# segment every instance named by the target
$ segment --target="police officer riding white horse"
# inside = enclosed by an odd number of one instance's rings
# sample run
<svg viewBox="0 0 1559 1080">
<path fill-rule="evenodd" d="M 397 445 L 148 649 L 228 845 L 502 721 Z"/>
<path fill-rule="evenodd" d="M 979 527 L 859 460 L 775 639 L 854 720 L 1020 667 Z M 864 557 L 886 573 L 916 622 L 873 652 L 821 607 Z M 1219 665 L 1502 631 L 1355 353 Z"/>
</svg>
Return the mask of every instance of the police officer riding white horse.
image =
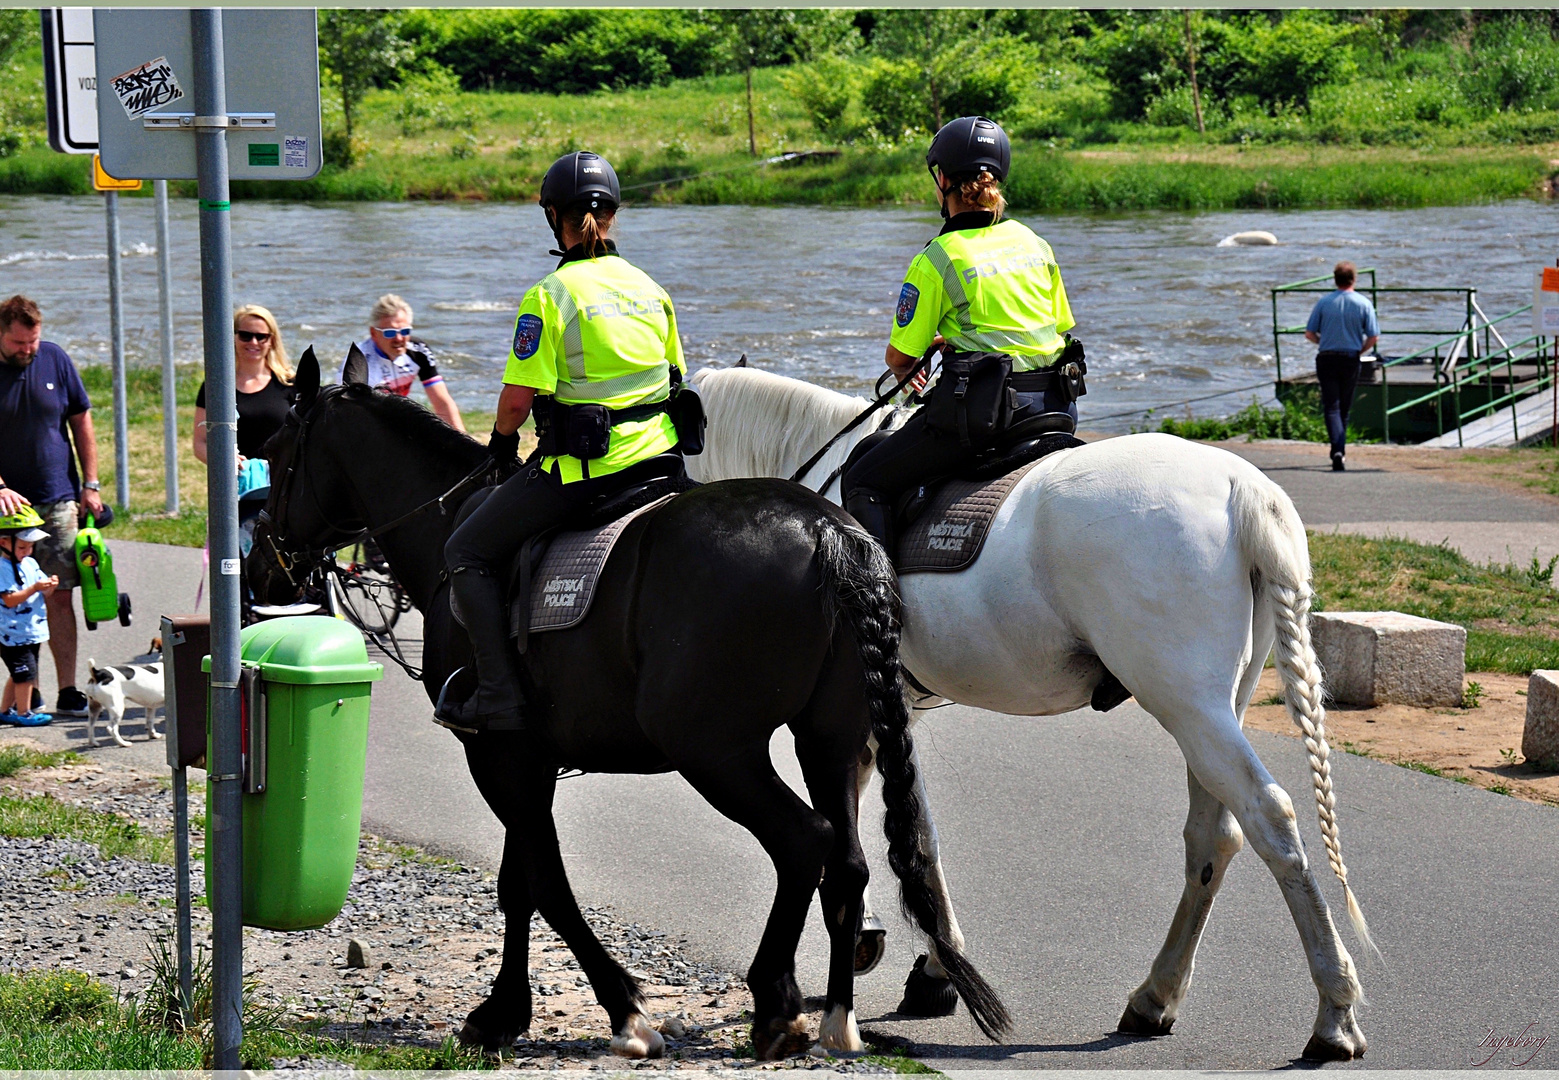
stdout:
<svg viewBox="0 0 1559 1080">
<path fill-rule="evenodd" d="M 1138 434 L 1082 444 L 1071 437 L 1084 368 L 1078 347 L 1063 336 L 1073 322 L 1053 255 L 1046 244 L 1018 223 L 999 220 L 1010 152 L 999 126 L 986 118 L 964 117 L 940 130 L 927 156 L 947 225 L 911 263 L 897 305 L 886 360 L 903 387 L 937 343 L 944 363 L 922 406 L 890 408 L 872 432 L 873 403 L 751 367 L 707 368 L 693 377 L 708 414 L 707 449 L 689 463 L 693 478 L 708 482 L 747 476 L 790 476 L 842 502 L 908 567 L 897 579 L 906 615 L 901 657 L 921 711 L 949 701 L 1011 715 L 1053 716 L 1088 707 L 1107 712 L 1130 696 L 1174 738 L 1186 760 L 1189 808 L 1184 831 L 1186 877 L 1163 946 L 1117 1022 L 1123 1033 L 1154 1036 L 1170 1032 L 1189 991 L 1194 958 L 1226 869 L 1247 840 L 1273 874 L 1296 925 L 1320 1003 L 1303 1056 L 1320 1060 L 1360 1058 L 1368 1048 L 1353 1008 L 1364 996 L 1352 957 L 1341 941 L 1300 836 L 1292 801 L 1266 769 L 1241 728 L 1267 657 L 1273 654 L 1290 716 L 1304 737 L 1326 862 L 1341 885 L 1343 906 L 1361 943 L 1374 948 L 1341 852 L 1321 674 L 1310 638 L 1311 572 L 1305 528 L 1287 493 L 1253 466 L 1227 451 L 1161 434 Z M 987 531 L 970 561 L 935 566 L 923 560 L 951 493 L 985 497 Z M 934 941 L 909 976 L 900 1011 L 928 1016 L 951 1012 L 955 1005 Z M 927 839 L 942 936 L 962 946 L 928 800 L 919 829 Z M 881 924 L 869 921 L 857 961 L 864 971 L 880 957 Z M 901 505 L 923 511 L 895 551 L 894 518 Z M 1005 495 L 981 486 L 1002 473 Z"/>
<path fill-rule="evenodd" d="M 1011 167 L 1009 137 L 995 121 L 974 116 L 955 119 L 937 131 L 925 159 L 937 187 L 944 227 L 912 261 L 902 285 L 885 359 L 892 374 L 907 379 L 937 345 L 942 355 L 941 373 L 924 409 L 868 450 L 844 471 L 843 488 L 845 507 L 893 554 L 895 498 L 906 489 L 959 471 L 998 443 L 1022 434 L 1074 431 L 1085 366 L 1080 345 L 1062 336 L 1075 324 L 1051 246 L 1021 223 L 1002 219 L 1006 204 L 999 187 Z"/>
</svg>

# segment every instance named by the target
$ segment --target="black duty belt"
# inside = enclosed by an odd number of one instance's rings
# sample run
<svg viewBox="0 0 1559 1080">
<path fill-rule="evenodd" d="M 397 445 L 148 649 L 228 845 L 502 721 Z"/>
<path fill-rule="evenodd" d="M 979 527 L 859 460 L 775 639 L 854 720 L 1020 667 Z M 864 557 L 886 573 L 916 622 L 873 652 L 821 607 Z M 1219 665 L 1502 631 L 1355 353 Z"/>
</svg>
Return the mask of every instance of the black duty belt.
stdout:
<svg viewBox="0 0 1559 1080">
<path fill-rule="evenodd" d="M 669 411 L 670 398 L 656 402 L 633 406 L 621 409 L 606 409 L 608 417 L 608 426 L 614 427 L 619 424 L 645 420 Z M 557 422 L 572 409 L 583 407 L 559 402 L 552 400 L 550 406 L 552 421 Z"/>
<path fill-rule="evenodd" d="M 1025 393 L 1034 392 L 1045 392 L 1051 389 L 1057 379 L 1057 373 L 1052 369 L 1044 370 L 1016 372 L 1011 375 L 1009 381 L 1009 386 L 1016 391 Z"/>
</svg>

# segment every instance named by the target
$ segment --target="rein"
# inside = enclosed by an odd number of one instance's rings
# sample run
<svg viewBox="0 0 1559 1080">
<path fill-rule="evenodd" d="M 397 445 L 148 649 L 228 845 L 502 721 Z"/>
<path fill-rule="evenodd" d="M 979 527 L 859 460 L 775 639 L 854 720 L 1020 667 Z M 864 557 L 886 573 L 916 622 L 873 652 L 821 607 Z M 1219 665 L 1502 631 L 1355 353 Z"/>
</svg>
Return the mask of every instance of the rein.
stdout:
<svg viewBox="0 0 1559 1080">
<path fill-rule="evenodd" d="M 880 396 L 842 428 L 820 448 L 789 478 L 791 482 L 800 482 L 810 469 L 842 438 L 857 428 L 871 415 L 886 405 L 906 387 L 927 366 L 941 346 L 932 346 L 907 375 L 888 392 Z M 832 473 L 824 484 L 817 490 L 821 493 L 844 471 L 842 466 Z M 881 430 L 881 423 L 876 430 Z"/>
<path fill-rule="evenodd" d="M 302 588 L 293 572 L 300 554 L 326 563 L 328 553 L 335 547 L 367 538 L 376 540 L 435 506 L 442 516 L 448 514 L 447 502 L 459 495 L 458 506 L 468 494 L 467 487 L 474 490 L 494 472 L 495 464 L 488 458 L 445 491 L 384 524 L 353 530 L 336 524 L 320 503 L 317 492 L 311 486 L 308 490 L 316 513 L 327 528 L 345 537 L 342 544 L 287 553 L 277 544 L 277 521 L 285 519 L 292 492 L 292 482 L 307 449 L 307 436 L 320 403 L 316 402 L 306 415 L 299 415 L 295 407 L 289 410 L 286 424 L 299 428 L 296 446 L 277 492 L 275 517 L 270 516 L 269 508 L 260 512 L 256 526 L 264 525 L 263 534 L 272 559 L 295 588 Z"/>
</svg>

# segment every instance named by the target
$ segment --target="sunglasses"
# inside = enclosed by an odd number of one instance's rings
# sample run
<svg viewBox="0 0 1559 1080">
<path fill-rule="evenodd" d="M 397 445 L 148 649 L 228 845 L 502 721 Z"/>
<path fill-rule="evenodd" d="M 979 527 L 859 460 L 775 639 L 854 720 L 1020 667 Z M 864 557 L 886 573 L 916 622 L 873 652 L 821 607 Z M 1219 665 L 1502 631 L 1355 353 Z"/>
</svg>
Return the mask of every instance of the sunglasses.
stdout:
<svg viewBox="0 0 1559 1080">
<path fill-rule="evenodd" d="M 240 330 L 235 332 L 240 341 L 246 343 L 256 342 L 263 343 L 269 341 L 272 335 L 268 332 L 255 332 Z"/>
<path fill-rule="evenodd" d="M 413 331 L 410 326 L 405 328 L 375 328 L 381 334 L 387 338 L 392 339 L 399 337 L 409 338 Z"/>
</svg>

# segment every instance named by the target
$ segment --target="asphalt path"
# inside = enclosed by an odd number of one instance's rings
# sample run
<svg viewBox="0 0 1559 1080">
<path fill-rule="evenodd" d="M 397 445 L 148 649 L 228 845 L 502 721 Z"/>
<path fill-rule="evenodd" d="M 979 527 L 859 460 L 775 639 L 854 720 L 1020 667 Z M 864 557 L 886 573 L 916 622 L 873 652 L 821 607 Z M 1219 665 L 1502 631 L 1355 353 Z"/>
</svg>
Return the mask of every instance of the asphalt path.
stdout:
<svg viewBox="0 0 1559 1080">
<path fill-rule="evenodd" d="M 1006 998 L 1017 1027 L 1007 1045 L 988 1045 L 964 1016 L 919 1021 L 894 1014 L 903 976 L 917 951 L 914 935 L 892 918 L 885 964 L 857 983 L 863 1026 L 909 1039 L 941 1068 L 1274 1068 L 1296 1059 L 1312 1028 L 1316 999 L 1292 922 L 1269 872 L 1249 850 L 1234 860 L 1199 954 L 1195 984 L 1172 1037 L 1144 1042 L 1111 1034 L 1128 993 L 1143 979 L 1167 927 L 1181 888 L 1185 766 L 1171 739 L 1133 702 L 1107 714 L 1084 711 L 1045 720 L 1007 717 L 954 706 L 930 714 L 917 733 L 953 892 L 974 961 Z M 1371 962 L 1343 931 L 1361 966 L 1369 1003 L 1358 1009 L 1372 1067 L 1465 1068 L 1487 1032 L 1559 1034 L 1551 987 L 1559 939 L 1552 898 L 1559 893 L 1559 817 L 1555 811 L 1340 752 L 1333 757 L 1344 856 L 1386 962 Z M 700 958 L 743 971 L 756 945 L 773 887 L 773 872 L 755 841 L 707 807 L 680 778 L 588 776 L 561 783 L 556 813 L 573 885 L 582 902 L 609 904 L 626 917 L 688 936 Z M 496 869 L 502 833 L 474 791 L 454 737 L 430 724 L 422 688 L 392 667 L 376 688 L 365 797 L 365 829 Z M 1352 471 L 1338 478 L 1318 470 L 1273 468 L 1308 521 L 1327 521 L 1323 507 L 1354 506 L 1377 522 L 1418 507 L 1418 520 L 1549 522 L 1547 505 L 1464 484 Z M 188 611 L 200 569 L 199 552 L 115 542 L 122 581 L 144 613 L 131 631 L 109 626 L 83 636 L 82 655 L 122 659 L 145 648 L 158 606 Z M 1298 808 L 1300 826 L 1335 911 L 1342 895 L 1326 871 L 1300 742 L 1254 732 L 1251 741 Z M 825 939 L 815 910 L 797 964 L 804 993 L 822 993 Z M 894 897 L 880 841 L 880 811 L 872 808 L 864 825 L 879 909 L 890 915 Z M 132 750 L 99 750 L 160 764 L 162 746 L 136 740 Z M 80 746 L 80 722 L 43 731 L 50 742 Z M 793 784 L 799 775 L 782 734 L 775 739 L 775 760 Z"/>
</svg>

